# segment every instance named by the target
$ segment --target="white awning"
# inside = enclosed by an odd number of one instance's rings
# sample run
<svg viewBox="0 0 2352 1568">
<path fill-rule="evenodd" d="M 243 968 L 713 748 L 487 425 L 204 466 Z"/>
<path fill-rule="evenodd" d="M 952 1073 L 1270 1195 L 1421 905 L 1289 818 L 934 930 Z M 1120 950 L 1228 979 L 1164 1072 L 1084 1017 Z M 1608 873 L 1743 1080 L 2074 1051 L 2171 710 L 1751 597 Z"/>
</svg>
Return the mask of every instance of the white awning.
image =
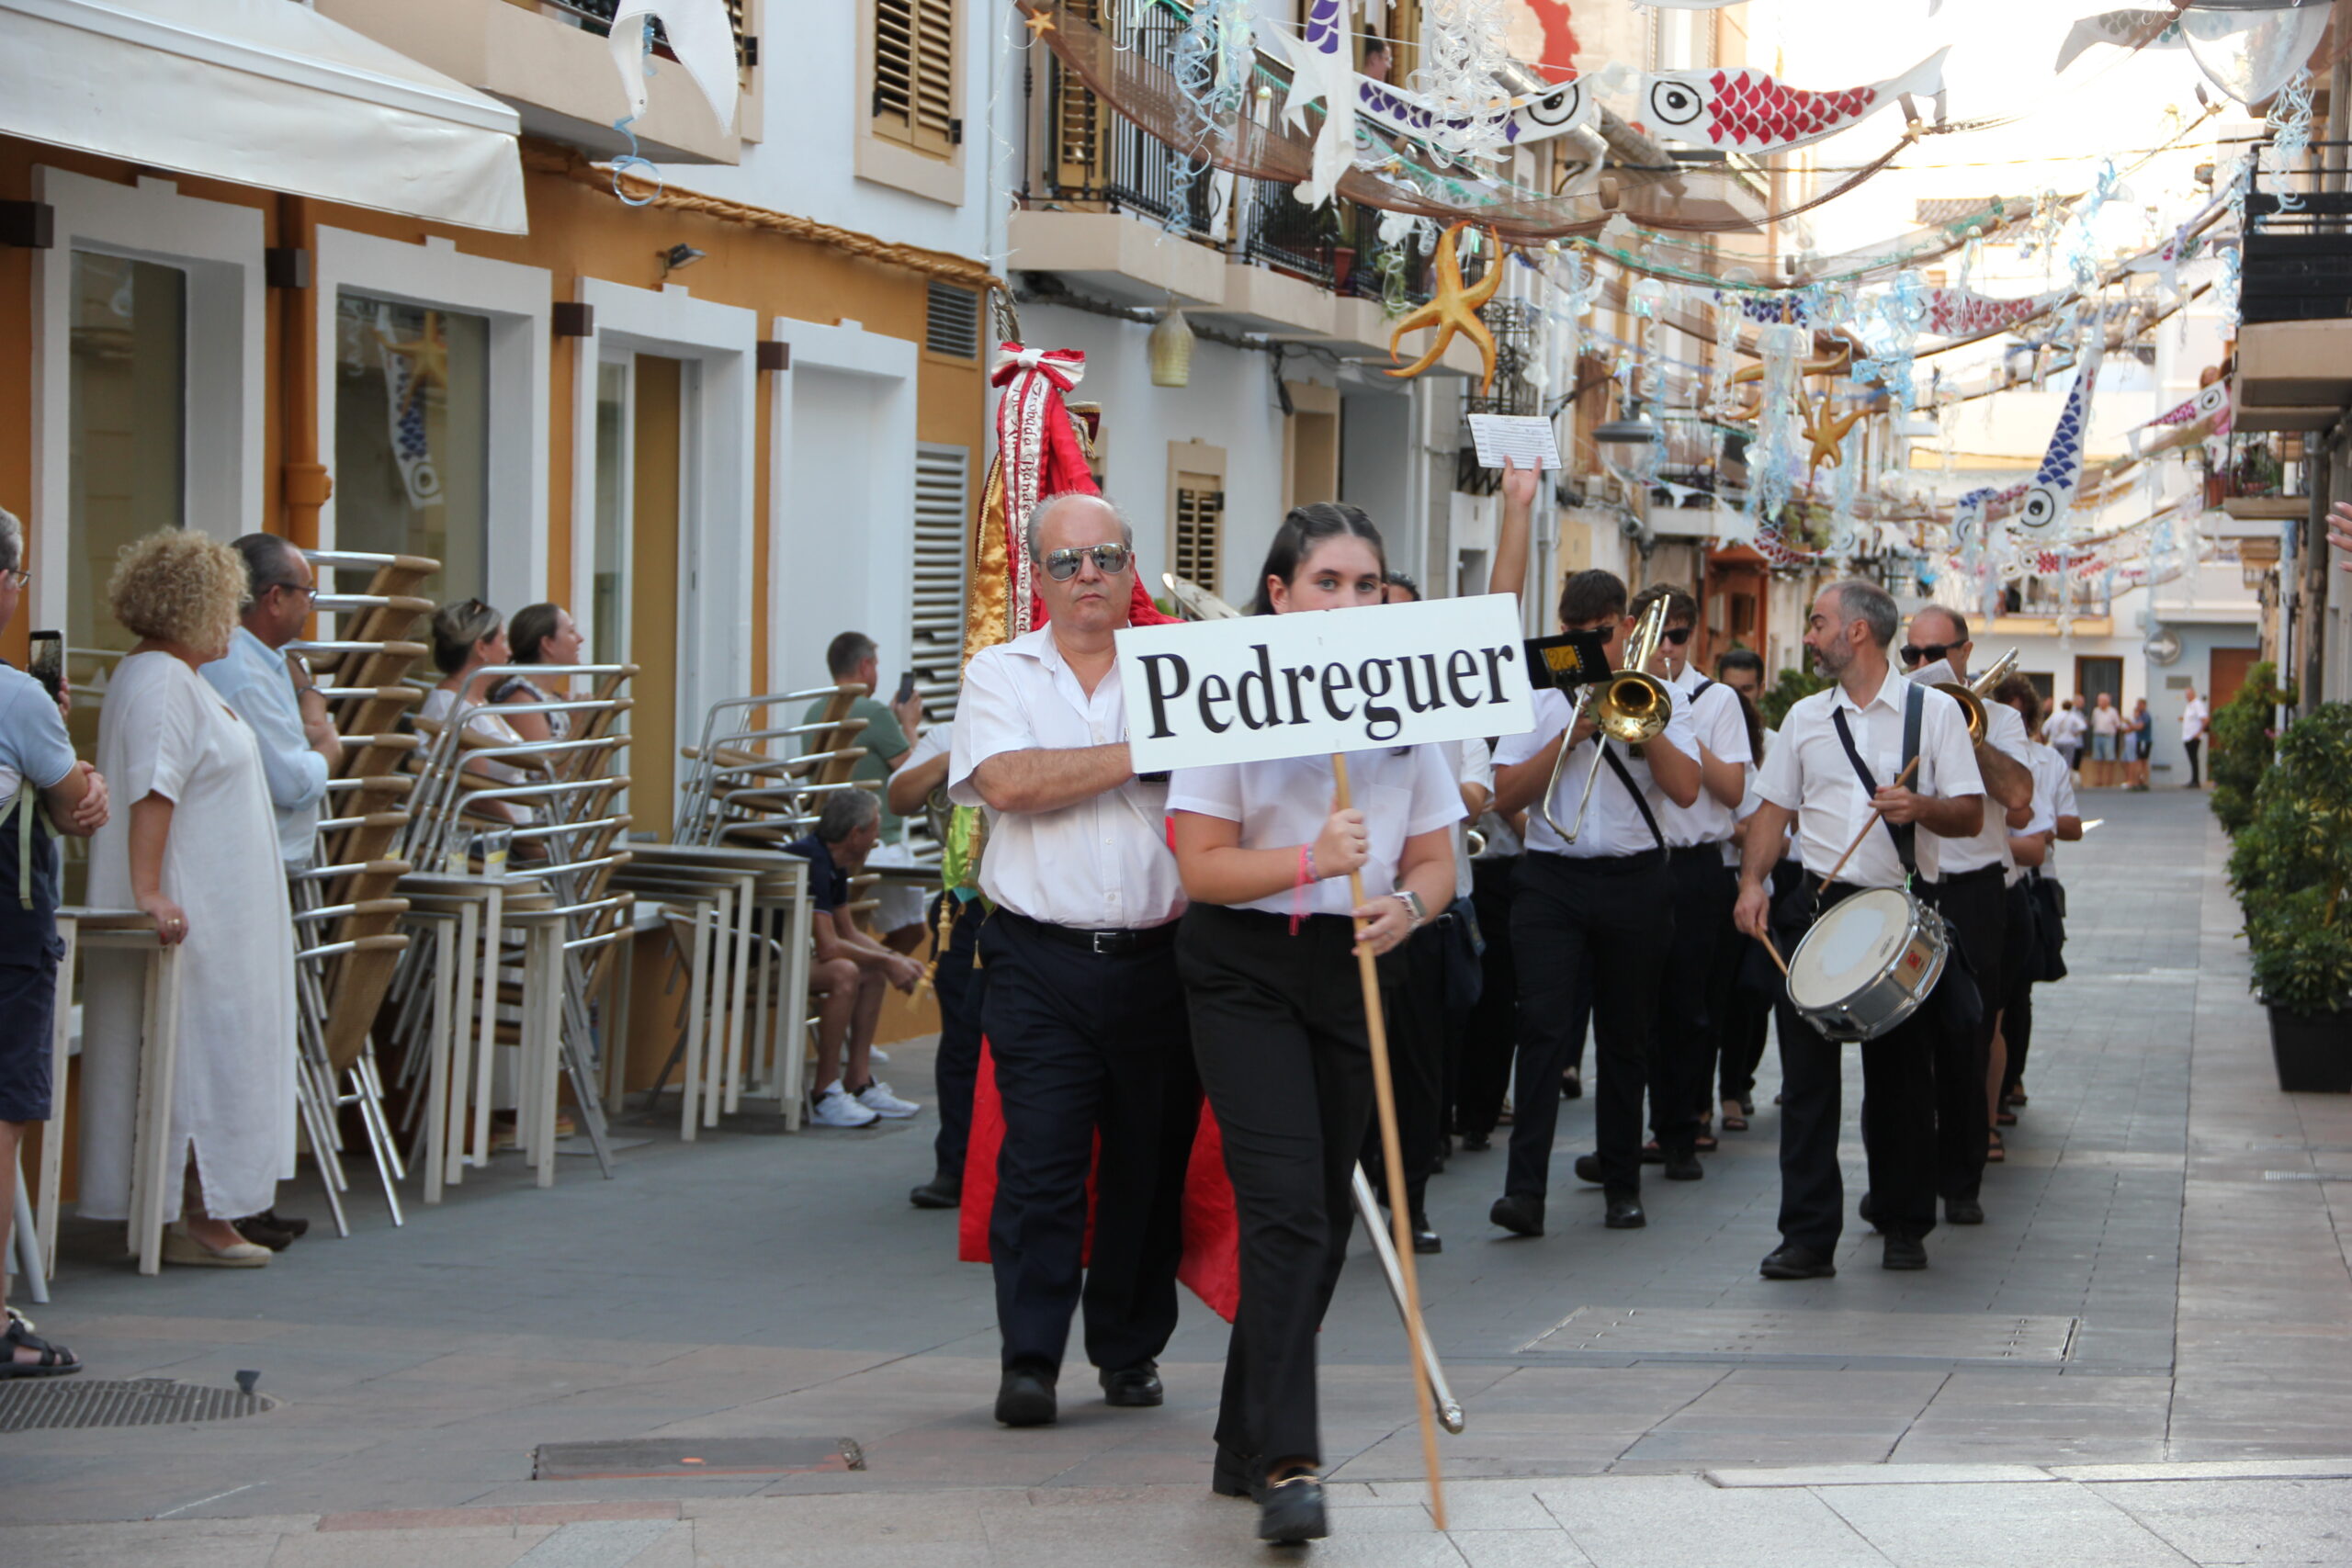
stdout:
<svg viewBox="0 0 2352 1568">
<path fill-rule="evenodd" d="M 520 234 L 527 230 L 515 111 L 291 0 L 0 0 L 0 49 L 7 62 L 6 91 L 0 91 L 0 133 L 123 159 L 149 166 L 479 229 Z"/>
</svg>

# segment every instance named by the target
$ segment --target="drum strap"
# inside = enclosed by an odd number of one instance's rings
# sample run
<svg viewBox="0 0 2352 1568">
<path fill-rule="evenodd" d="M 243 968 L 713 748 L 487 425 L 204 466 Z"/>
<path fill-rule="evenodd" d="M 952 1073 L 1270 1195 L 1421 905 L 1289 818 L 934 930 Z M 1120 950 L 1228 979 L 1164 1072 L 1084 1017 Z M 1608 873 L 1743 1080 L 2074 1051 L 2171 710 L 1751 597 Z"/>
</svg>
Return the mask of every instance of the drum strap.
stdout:
<svg viewBox="0 0 2352 1568">
<path fill-rule="evenodd" d="M 1641 789 L 1637 786 L 1627 767 L 1615 751 L 1609 747 L 1606 738 L 1596 736 L 1593 742 L 1601 748 L 1601 755 L 1629 794 L 1652 834 L 1657 846 L 1661 849 L 1665 847 L 1661 829 Z"/>
<path fill-rule="evenodd" d="M 1901 766 L 1907 770 L 1918 754 L 1924 702 L 1924 687 L 1906 682 Z M 1879 787 L 1855 745 L 1842 708 L 1832 706 L 1832 722 L 1841 744 L 1869 798 Z M 1916 826 L 1911 824 L 1895 825 L 1882 818 L 1907 876 L 1916 876 Z"/>
</svg>

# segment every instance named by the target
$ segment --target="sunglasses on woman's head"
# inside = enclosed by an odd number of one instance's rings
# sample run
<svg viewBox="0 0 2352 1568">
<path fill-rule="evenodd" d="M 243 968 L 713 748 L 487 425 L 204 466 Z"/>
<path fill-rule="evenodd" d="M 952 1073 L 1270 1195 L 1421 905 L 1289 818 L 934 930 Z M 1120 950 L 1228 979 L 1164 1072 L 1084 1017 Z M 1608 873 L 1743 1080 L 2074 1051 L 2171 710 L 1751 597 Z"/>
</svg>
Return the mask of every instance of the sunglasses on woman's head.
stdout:
<svg viewBox="0 0 2352 1568">
<path fill-rule="evenodd" d="M 1092 547 L 1061 548 L 1048 553 L 1044 563 L 1048 575 L 1056 581 L 1069 581 L 1080 570 L 1083 560 L 1090 555 L 1098 571 L 1105 577 L 1116 577 L 1125 572 L 1129 563 L 1130 552 L 1125 545 L 1104 544 Z"/>
</svg>

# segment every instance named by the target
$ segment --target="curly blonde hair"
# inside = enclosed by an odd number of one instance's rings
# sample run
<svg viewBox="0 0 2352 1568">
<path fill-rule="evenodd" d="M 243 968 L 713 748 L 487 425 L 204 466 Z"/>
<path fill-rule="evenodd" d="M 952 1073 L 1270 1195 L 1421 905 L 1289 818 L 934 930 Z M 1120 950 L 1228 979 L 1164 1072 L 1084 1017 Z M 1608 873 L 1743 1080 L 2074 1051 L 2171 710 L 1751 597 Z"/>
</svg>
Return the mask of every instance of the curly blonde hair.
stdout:
<svg viewBox="0 0 2352 1568">
<path fill-rule="evenodd" d="M 107 593 L 112 613 L 122 626 L 141 637 L 174 643 L 201 652 L 225 652 L 247 597 L 247 571 L 242 557 L 232 547 L 197 530 L 165 527 L 122 548 L 109 581 Z"/>
</svg>

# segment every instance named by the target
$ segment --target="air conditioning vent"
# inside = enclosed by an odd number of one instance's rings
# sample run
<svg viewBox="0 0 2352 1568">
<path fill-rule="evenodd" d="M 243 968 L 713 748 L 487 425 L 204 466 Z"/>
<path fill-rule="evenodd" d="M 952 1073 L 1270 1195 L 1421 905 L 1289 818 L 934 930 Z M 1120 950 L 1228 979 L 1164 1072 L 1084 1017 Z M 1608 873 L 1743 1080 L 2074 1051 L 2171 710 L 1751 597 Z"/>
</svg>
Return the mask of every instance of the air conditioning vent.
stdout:
<svg viewBox="0 0 2352 1568">
<path fill-rule="evenodd" d="M 929 284 L 925 345 L 931 352 L 964 359 L 976 358 L 979 351 L 980 299 L 978 291 L 934 280 Z"/>
</svg>

